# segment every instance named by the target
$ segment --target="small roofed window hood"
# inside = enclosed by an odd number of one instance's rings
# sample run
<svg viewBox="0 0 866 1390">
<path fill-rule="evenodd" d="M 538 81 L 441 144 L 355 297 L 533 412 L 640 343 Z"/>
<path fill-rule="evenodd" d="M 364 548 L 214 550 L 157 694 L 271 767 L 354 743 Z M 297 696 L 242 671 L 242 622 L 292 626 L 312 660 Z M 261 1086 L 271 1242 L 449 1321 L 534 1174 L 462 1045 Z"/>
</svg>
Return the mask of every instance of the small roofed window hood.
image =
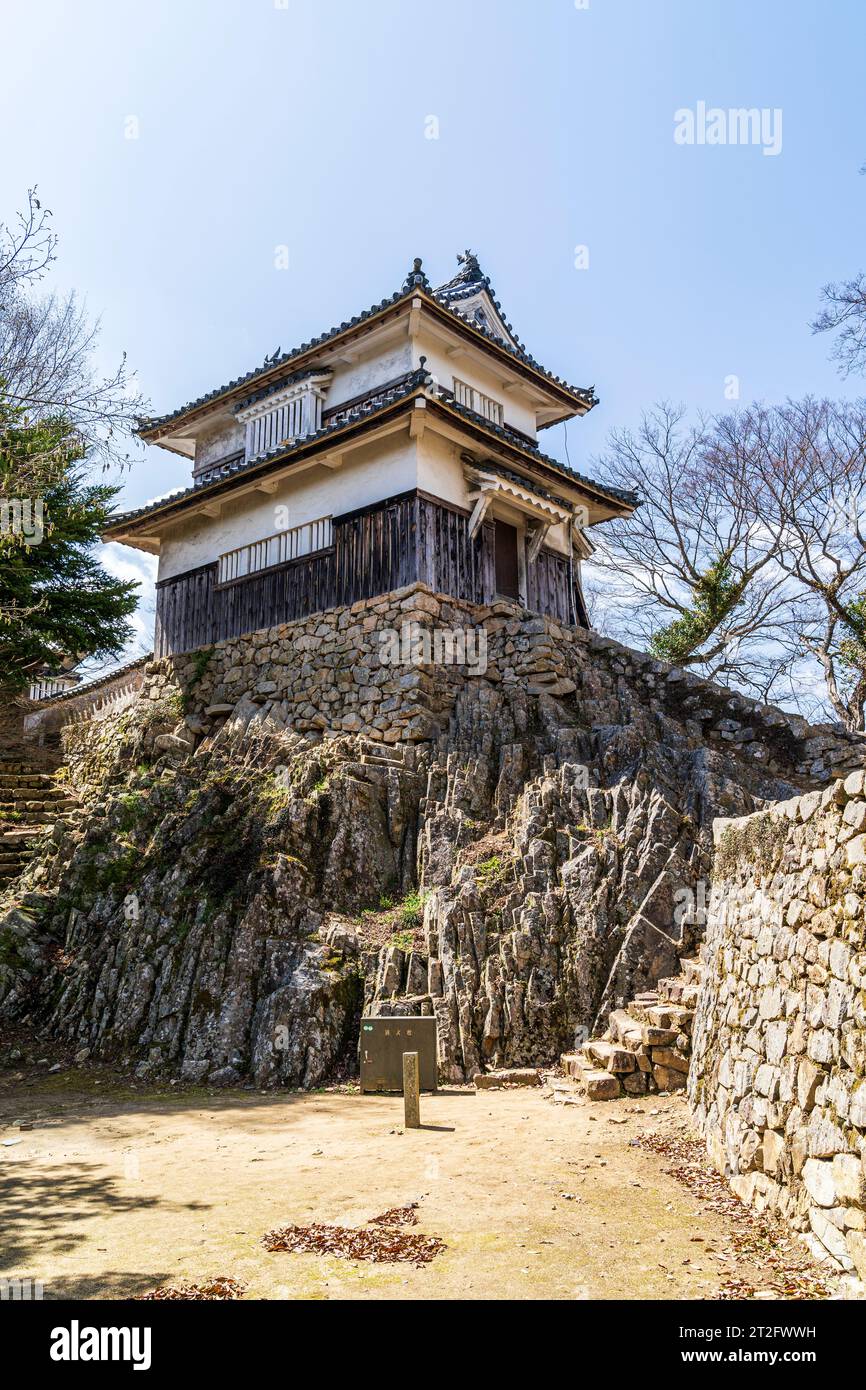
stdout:
<svg viewBox="0 0 866 1390">
<path fill-rule="evenodd" d="M 330 371 L 318 370 L 268 391 L 261 396 L 242 403 L 234 412 L 237 420 L 245 426 L 245 454 L 247 462 L 260 458 L 295 441 L 315 434 L 321 429 L 323 405 L 331 378 Z"/>
</svg>

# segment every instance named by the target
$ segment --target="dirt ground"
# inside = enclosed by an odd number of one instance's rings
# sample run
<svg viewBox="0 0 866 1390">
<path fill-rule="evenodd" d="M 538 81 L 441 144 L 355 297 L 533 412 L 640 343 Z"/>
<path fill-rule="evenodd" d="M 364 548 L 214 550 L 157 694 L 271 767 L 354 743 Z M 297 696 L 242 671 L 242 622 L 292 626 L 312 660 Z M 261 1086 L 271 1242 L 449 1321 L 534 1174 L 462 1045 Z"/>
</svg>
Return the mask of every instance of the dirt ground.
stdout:
<svg viewBox="0 0 866 1390">
<path fill-rule="evenodd" d="M 688 1299 L 712 1297 L 732 1269 L 724 1220 L 664 1172 L 665 1160 L 630 1143 L 643 1133 L 687 1134 L 686 1105 L 676 1096 L 598 1104 L 555 1104 L 538 1090 L 480 1092 L 455 1088 L 422 1099 L 423 1129 L 403 1131 L 401 1098 L 326 1092 L 307 1095 L 134 1090 L 88 1072 L 68 1072 L 0 1086 L 0 1275 L 41 1280 L 47 1298 L 118 1298 L 184 1279 L 198 1283 L 226 1275 L 247 1285 L 245 1297 L 275 1299 Z M 359 1227 L 386 1209 L 420 1200 L 418 1232 L 443 1238 L 448 1249 L 427 1266 L 365 1264 L 317 1254 L 268 1253 L 259 1242 L 273 1226 L 319 1222 Z M 760 1285 L 760 1267 L 748 1274 Z"/>
</svg>

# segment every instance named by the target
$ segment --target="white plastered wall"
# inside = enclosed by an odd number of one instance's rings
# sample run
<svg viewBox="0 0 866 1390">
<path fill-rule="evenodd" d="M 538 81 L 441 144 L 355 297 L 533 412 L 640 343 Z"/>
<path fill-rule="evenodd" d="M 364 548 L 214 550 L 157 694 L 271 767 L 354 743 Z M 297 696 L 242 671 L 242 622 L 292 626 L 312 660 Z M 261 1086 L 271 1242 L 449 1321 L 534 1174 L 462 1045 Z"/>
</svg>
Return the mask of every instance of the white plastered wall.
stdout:
<svg viewBox="0 0 866 1390">
<path fill-rule="evenodd" d="M 325 410 L 330 410 L 407 373 L 417 365 L 413 360 L 411 340 L 405 333 L 397 343 L 376 349 L 360 357 L 358 361 L 350 364 L 337 364 L 334 368 L 334 374 L 328 389 L 324 405 Z"/>
<path fill-rule="evenodd" d="M 277 533 L 285 516 L 278 508 L 287 508 L 289 529 L 326 516 L 341 515 L 419 486 L 415 442 L 402 435 L 375 442 L 348 455 L 340 469 L 328 469 L 319 464 L 293 477 L 289 474 L 271 495 L 255 492 L 229 499 L 219 518 L 200 514 L 162 535 L 158 578 L 162 580 L 216 561 L 221 554 Z"/>
<path fill-rule="evenodd" d="M 535 408 L 519 385 L 507 391 L 503 389 L 507 372 L 500 374 L 481 360 L 480 354 L 469 349 L 459 356 L 449 357 L 444 344 L 422 326 L 414 338 L 415 366 L 419 365 L 420 355 L 426 355 L 426 370 L 434 375 L 439 384 L 452 391 L 455 377 L 474 387 L 502 404 L 504 422 L 534 439 L 537 435 Z"/>
</svg>

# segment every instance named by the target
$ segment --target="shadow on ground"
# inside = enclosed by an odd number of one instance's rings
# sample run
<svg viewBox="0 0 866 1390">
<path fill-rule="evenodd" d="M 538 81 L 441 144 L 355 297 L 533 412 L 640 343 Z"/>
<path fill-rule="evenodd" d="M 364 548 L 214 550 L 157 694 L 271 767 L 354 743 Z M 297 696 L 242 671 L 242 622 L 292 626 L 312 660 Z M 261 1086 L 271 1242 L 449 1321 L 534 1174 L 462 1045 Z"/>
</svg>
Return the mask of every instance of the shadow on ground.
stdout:
<svg viewBox="0 0 866 1390">
<path fill-rule="evenodd" d="M 208 1210 L 211 1204 L 198 1202 L 180 1204 L 155 1196 L 136 1195 L 118 1190 L 118 1179 L 108 1174 L 102 1165 L 90 1163 L 40 1164 L 27 1160 L 6 1163 L 0 1175 L 0 1261 L 8 1276 L 39 1278 L 39 1264 L 47 1257 L 69 1252 L 87 1239 L 80 1225 L 96 1216 L 144 1210 L 162 1214 L 184 1210 Z"/>
</svg>

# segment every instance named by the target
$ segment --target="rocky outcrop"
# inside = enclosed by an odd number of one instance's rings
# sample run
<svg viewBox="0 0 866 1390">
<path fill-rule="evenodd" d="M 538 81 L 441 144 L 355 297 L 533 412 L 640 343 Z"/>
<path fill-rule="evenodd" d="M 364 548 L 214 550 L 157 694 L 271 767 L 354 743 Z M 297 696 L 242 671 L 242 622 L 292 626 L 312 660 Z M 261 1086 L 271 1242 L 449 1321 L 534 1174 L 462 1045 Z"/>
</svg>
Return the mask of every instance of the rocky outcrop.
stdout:
<svg viewBox="0 0 866 1390">
<path fill-rule="evenodd" d="M 778 1211 L 803 1233 L 814 1254 L 866 1279 L 866 809 L 863 770 L 818 791 L 746 819 L 718 822 L 716 867 L 704 953 L 708 967 L 695 1018 L 689 1096 L 712 1159 L 744 1202 Z"/>
<path fill-rule="evenodd" d="M 675 972 L 700 938 L 715 816 L 740 816 L 863 759 L 863 741 L 762 707 L 588 633 L 531 616 L 508 604 L 472 609 L 415 588 L 148 668 L 139 698 L 124 712 L 63 731 L 69 773 L 87 813 L 57 835 L 13 891 L 14 932 L 0 924 L 0 1013 L 143 1070 L 214 1081 L 311 1086 L 353 1065 L 359 1010 L 436 1015 L 443 1077 L 462 1080 L 482 1071 L 550 1064 L 614 1010 Z M 430 635 L 471 622 L 485 633 L 485 671 L 443 661 L 381 661 L 382 625 L 393 633 L 407 616 Z"/>
</svg>

